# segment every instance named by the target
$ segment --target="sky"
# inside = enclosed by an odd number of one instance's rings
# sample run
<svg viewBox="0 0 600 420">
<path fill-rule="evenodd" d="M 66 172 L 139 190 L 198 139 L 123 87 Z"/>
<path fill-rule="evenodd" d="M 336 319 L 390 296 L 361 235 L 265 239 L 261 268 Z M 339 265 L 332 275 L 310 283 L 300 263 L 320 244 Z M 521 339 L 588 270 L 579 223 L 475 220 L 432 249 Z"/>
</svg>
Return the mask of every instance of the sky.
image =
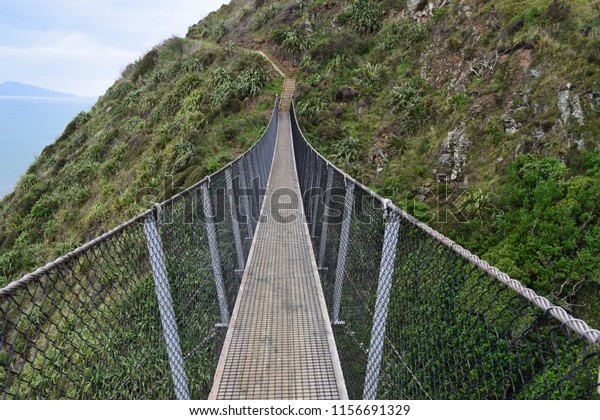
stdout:
<svg viewBox="0 0 600 420">
<path fill-rule="evenodd" d="M 81 96 L 94 97 L 102 95 L 113 82 L 119 78 L 122 70 L 154 46 L 174 35 L 184 37 L 188 28 L 230 0 L 0 0 L 0 82 L 14 81 Z"/>
</svg>

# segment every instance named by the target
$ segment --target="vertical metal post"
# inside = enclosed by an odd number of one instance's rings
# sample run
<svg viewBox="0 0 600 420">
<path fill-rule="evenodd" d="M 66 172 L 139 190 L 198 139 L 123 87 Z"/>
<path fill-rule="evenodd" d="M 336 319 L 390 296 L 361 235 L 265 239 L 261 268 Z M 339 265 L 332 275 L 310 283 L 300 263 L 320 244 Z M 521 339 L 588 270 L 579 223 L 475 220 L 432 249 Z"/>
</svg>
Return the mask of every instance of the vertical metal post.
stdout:
<svg viewBox="0 0 600 420">
<path fill-rule="evenodd" d="M 354 182 L 349 182 L 345 179 L 346 184 L 345 203 L 341 233 L 339 246 L 337 263 L 332 316 L 332 323 L 337 324 L 339 321 L 339 315 L 341 304 L 341 300 L 345 268 L 347 256 L 349 237 L 351 218 L 352 220 L 354 186 Z"/>
<path fill-rule="evenodd" d="M 189 392 L 182 353 L 170 289 L 168 280 L 162 241 L 155 221 L 152 217 L 145 220 L 144 225 L 155 288 L 159 309 L 164 339 L 165 339 L 170 366 L 175 390 L 176 398 L 180 400 L 190 400 Z"/>
<path fill-rule="evenodd" d="M 237 208 L 234 195 L 232 177 L 231 171 L 231 167 L 228 167 L 225 171 L 226 184 L 227 192 L 227 196 L 229 204 L 230 212 L 232 222 L 235 245 L 238 262 L 238 270 L 244 270 L 245 266 L 245 260 L 241 237 L 238 222 L 237 212 Z"/>
<path fill-rule="evenodd" d="M 303 195 L 311 191 L 313 184 L 315 176 L 314 172 L 316 171 L 311 167 L 313 162 L 315 162 L 315 159 L 309 158 L 307 164 L 304 168 L 305 171 L 308 170 L 310 176 L 307 180 L 307 184 L 304 189 L 300 193 Z M 310 202 L 309 200 L 305 209 L 307 213 L 308 219 L 312 224 L 313 220 L 312 206 L 310 206 Z"/>
<path fill-rule="evenodd" d="M 311 197 L 309 198 L 313 200 L 312 218 L 311 235 L 313 237 L 315 236 L 318 218 L 318 207 L 319 197 L 312 197 L 313 193 L 311 191 Z M 315 169 L 317 173 L 317 179 L 314 187 L 313 188 L 317 189 L 322 193 L 320 189 L 321 185 L 321 170 L 322 162 L 320 158 L 317 161 L 318 166 Z"/>
<path fill-rule="evenodd" d="M 229 323 L 229 310 L 226 292 L 221 267 L 217 238 L 211 203 L 207 182 L 201 185 L 201 189 L 203 198 L 203 206 L 210 251 L 218 298 L 222 323 L 226 325 Z"/>
<path fill-rule="evenodd" d="M 248 234 L 251 239 L 253 236 L 253 221 L 252 210 L 249 193 L 247 178 L 246 177 L 249 172 L 246 171 L 247 163 L 247 155 L 242 158 L 240 163 L 242 170 L 242 175 L 240 178 L 240 187 L 242 191 L 244 208 L 248 229 Z"/>
<path fill-rule="evenodd" d="M 399 217 L 388 209 L 388 200 L 384 204 L 386 222 L 383 245 L 375 310 L 373 317 L 373 323 L 367 368 L 365 378 L 365 383 L 363 399 L 368 400 L 376 399 L 376 394 L 378 385 L 381 366 L 384 340 L 388 315 L 390 296 L 393 278 L 399 227 Z"/>
<path fill-rule="evenodd" d="M 250 152 L 250 166 L 252 175 L 250 181 L 252 194 L 253 222 L 255 228 L 260 216 L 260 202 L 259 204 L 260 196 L 260 180 L 258 168 L 256 161 L 255 151 Z"/>
<path fill-rule="evenodd" d="M 324 260 L 326 251 L 328 228 L 329 219 L 330 215 L 330 206 L 331 192 L 333 181 L 333 168 L 327 164 L 328 175 L 326 183 L 326 189 L 324 193 L 324 214 L 323 221 L 320 238 L 319 258 L 318 263 L 318 267 L 319 269 L 323 268 Z"/>
</svg>

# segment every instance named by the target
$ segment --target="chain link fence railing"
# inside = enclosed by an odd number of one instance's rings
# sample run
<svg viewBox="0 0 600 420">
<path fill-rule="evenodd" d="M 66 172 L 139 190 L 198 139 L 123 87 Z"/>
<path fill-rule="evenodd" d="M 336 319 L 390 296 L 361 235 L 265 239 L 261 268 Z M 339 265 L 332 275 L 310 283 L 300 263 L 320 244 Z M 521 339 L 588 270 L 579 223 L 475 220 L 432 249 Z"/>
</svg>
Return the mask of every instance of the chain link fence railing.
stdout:
<svg viewBox="0 0 600 420">
<path fill-rule="evenodd" d="M 600 333 L 522 285 L 383 199 L 335 167 L 312 148 L 302 134 L 292 107 L 292 129 L 299 179 L 307 218 L 348 392 L 352 399 L 600 399 Z"/>
<path fill-rule="evenodd" d="M 0 399 L 203 399 L 209 394 L 220 351 L 248 255 L 273 157 L 278 125 L 278 100 L 270 124 L 261 138 L 248 152 L 210 177 L 108 233 L 1 289 L 0 296 Z"/>
</svg>

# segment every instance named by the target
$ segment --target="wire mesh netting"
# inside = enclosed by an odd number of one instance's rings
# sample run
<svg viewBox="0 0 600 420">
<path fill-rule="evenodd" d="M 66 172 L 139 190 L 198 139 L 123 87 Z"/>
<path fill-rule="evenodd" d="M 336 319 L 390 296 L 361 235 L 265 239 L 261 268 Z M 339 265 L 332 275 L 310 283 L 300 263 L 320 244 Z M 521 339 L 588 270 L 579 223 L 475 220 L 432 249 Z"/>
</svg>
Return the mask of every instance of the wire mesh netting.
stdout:
<svg viewBox="0 0 600 420">
<path fill-rule="evenodd" d="M 292 108 L 292 129 L 299 179 L 315 252 L 349 397 L 354 399 L 600 399 L 600 333 L 546 300 L 405 213 L 352 179 L 327 161 L 310 146 L 302 134 Z"/>
<path fill-rule="evenodd" d="M 139 399 L 206 398 L 209 394 L 229 316 L 235 303 L 244 264 L 247 258 L 273 156 L 278 120 L 278 101 L 271 122 L 260 140 L 240 158 L 196 185 L 110 232 L 0 290 L 0 399 L 66 398 Z"/>
</svg>

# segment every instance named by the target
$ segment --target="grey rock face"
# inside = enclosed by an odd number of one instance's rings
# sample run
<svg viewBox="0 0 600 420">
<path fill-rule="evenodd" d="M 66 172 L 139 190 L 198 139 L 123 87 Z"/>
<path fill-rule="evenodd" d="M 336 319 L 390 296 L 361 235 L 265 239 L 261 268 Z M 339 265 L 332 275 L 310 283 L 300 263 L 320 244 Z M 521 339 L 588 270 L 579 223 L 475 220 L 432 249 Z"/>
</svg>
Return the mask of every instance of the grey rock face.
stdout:
<svg viewBox="0 0 600 420">
<path fill-rule="evenodd" d="M 566 90 L 562 90 L 558 92 L 558 106 L 563 124 L 566 125 L 569 123 L 569 119 L 572 117 L 577 121 L 580 126 L 584 126 L 584 115 L 581 103 L 581 99 L 579 94 L 572 94 L 570 90 L 571 86 L 569 83 Z"/>
<path fill-rule="evenodd" d="M 429 2 L 428 0 L 407 0 L 407 9 L 413 14 L 419 11 L 421 11 L 425 9 Z"/>
<path fill-rule="evenodd" d="M 436 176 L 437 182 L 460 182 L 463 178 L 463 169 L 466 163 L 467 157 L 466 153 L 472 145 L 472 141 L 466 137 L 466 127 L 462 126 L 448 133 L 447 137 L 442 145 L 438 161 Z"/>
</svg>

